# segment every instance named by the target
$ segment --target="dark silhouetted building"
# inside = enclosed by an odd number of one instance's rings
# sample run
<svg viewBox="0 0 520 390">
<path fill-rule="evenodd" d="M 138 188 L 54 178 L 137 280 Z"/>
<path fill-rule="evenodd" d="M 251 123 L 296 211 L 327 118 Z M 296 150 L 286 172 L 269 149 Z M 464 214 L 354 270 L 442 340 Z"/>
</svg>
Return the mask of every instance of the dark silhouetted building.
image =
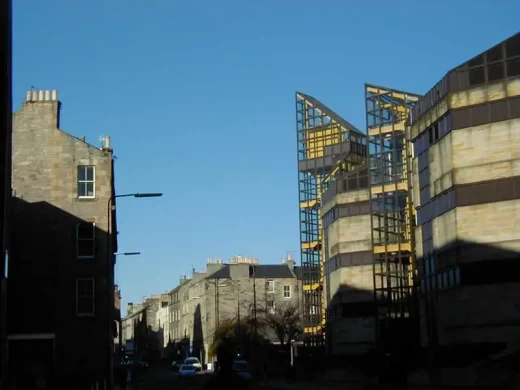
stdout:
<svg viewBox="0 0 520 390">
<path fill-rule="evenodd" d="M 86 142 L 84 137 L 75 137 L 60 129 L 60 104 L 56 91 L 29 91 L 22 108 L 13 115 L 13 156 L 12 161 L 13 213 L 11 261 L 8 284 L 8 331 L 10 380 L 16 383 L 16 388 L 25 388 L 36 381 L 45 388 L 57 388 L 63 384 L 81 389 L 81 384 L 101 389 L 110 387 L 115 328 L 114 319 L 114 282 L 113 278 L 116 244 L 115 216 L 113 204 L 114 190 L 113 155 L 108 136 L 104 140 L 104 145 L 98 148 Z"/>
<path fill-rule="evenodd" d="M 3 0 L 0 7 L 1 44 L 2 48 L 1 53 L 0 68 L 2 76 L 0 80 L 0 89 L 1 93 L 0 102 L 1 117 L 0 132 L 0 246 L 1 250 L 0 259 L 0 388 L 4 388 L 7 367 L 6 296 L 9 240 L 9 216 L 11 192 L 11 147 L 12 129 L 11 72 L 11 0 Z"/>
</svg>

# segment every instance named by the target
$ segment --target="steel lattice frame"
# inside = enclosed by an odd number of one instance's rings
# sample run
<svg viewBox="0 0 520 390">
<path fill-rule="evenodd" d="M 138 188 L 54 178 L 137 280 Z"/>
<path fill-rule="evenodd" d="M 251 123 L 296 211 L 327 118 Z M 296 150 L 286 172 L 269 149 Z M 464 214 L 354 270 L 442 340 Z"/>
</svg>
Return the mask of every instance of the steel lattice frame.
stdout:
<svg viewBox="0 0 520 390">
<path fill-rule="evenodd" d="M 308 347 L 324 347 L 324 336 L 325 316 L 323 291 L 324 273 L 322 250 L 322 229 L 320 216 L 321 198 L 325 187 L 341 172 L 364 161 L 366 156 L 366 135 L 317 100 L 310 96 L 296 92 L 296 106 L 299 184 L 301 264 L 302 268 L 304 341 Z"/>
<path fill-rule="evenodd" d="M 368 84 L 365 87 L 367 123 L 367 130 L 369 138 L 369 159 L 373 257 L 374 297 L 376 305 L 376 340 L 381 351 L 388 352 L 402 351 L 404 345 L 417 342 L 416 326 L 417 316 L 414 288 L 416 273 L 414 258 L 414 211 L 411 199 L 411 164 L 412 150 L 407 135 L 407 119 L 410 111 L 418 99 L 419 95 Z"/>
</svg>

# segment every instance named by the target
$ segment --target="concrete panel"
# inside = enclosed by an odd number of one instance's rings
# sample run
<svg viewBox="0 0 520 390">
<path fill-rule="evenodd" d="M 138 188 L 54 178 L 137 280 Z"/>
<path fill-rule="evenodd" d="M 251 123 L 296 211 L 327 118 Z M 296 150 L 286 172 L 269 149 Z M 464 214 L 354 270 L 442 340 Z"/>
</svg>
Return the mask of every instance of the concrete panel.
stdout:
<svg viewBox="0 0 520 390">
<path fill-rule="evenodd" d="M 329 226 L 328 230 L 329 252 L 329 258 L 340 253 L 363 251 L 371 249 L 371 234 L 370 215 L 357 215 L 359 216 L 345 217 L 339 219 Z"/>
<path fill-rule="evenodd" d="M 422 230 L 421 226 L 417 226 L 416 228 L 415 226 L 415 238 L 416 244 L 415 242 L 416 256 L 417 258 L 421 258 L 423 255 L 423 243 L 422 245 L 423 239 Z"/>
<path fill-rule="evenodd" d="M 471 206 L 460 207 L 456 209 L 457 239 L 469 242 L 487 244 L 499 248 L 516 251 L 520 251 L 520 200 L 514 200 L 510 201 L 497 202 Z"/>
<path fill-rule="evenodd" d="M 465 184 L 516 176 L 520 176 L 520 119 L 500 122 L 458 130 L 451 133 L 452 137 L 452 165 L 454 170 L 453 177 L 454 184 Z"/>
<path fill-rule="evenodd" d="M 453 186 L 453 181 L 452 172 L 453 168 L 452 143 L 452 136 L 454 132 L 450 133 L 435 144 L 427 151 L 429 160 L 430 184 L 430 192 L 432 198 Z"/>
<path fill-rule="evenodd" d="M 417 208 L 421 206 L 420 199 L 420 188 L 419 181 L 418 162 L 418 158 L 414 158 L 412 161 L 412 200 L 413 205 Z"/>
<path fill-rule="evenodd" d="M 373 318 L 339 318 L 329 322 L 328 326 L 329 332 L 328 337 L 330 337 L 332 342 L 332 355 L 357 354 L 365 354 L 372 348 L 375 341 L 375 322 Z"/>
<path fill-rule="evenodd" d="M 457 92 L 450 95 L 449 102 L 450 109 L 462 108 L 468 106 L 480 104 L 490 101 L 494 101 L 506 98 L 520 95 L 520 79 L 513 79 L 511 80 L 505 80 L 495 83 Z"/>
<path fill-rule="evenodd" d="M 354 302 L 372 300 L 373 284 L 373 269 L 372 265 L 362 266 L 343 267 L 329 273 L 328 286 L 330 297 L 336 296 L 337 301 Z M 342 297 L 338 296 L 344 293 L 347 293 Z"/>
<path fill-rule="evenodd" d="M 501 285 L 466 286 L 441 293 L 438 300 L 437 313 L 440 344 L 459 343 L 502 342 L 509 342 L 517 339 L 520 320 L 520 306 L 518 299 L 520 292 L 520 283 L 510 283 Z"/>
<path fill-rule="evenodd" d="M 433 239 L 434 249 L 438 249 L 442 248 L 451 243 L 457 240 L 457 213 L 460 208 L 454 209 L 432 220 L 433 234 Z"/>
<path fill-rule="evenodd" d="M 338 194 L 320 208 L 320 215 L 323 216 L 334 207 L 338 205 L 364 201 L 369 200 L 369 194 L 368 189 L 363 189 L 365 190 L 350 191 L 343 193 Z"/>
</svg>

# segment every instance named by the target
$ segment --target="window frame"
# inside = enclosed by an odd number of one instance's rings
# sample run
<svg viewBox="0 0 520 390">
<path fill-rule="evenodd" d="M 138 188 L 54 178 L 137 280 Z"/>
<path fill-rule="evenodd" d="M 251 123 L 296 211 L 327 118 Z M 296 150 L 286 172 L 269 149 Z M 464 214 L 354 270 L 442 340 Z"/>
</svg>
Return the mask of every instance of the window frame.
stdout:
<svg viewBox="0 0 520 390">
<path fill-rule="evenodd" d="M 76 281 L 76 316 L 81 317 L 94 317 L 96 308 L 95 301 L 95 290 L 96 284 L 94 278 L 77 278 Z M 79 300 L 83 298 L 91 298 L 92 302 L 92 313 L 82 312 L 79 311 Z M 92 282 L 92 295 L 86 295 L 80 296 L 79 292 L 79 288 L 80 282 L 85 282 L 87 281 Z"/>
<path fill-rule="evenodd" d="M 94 222 L 84 221 L 85 222 L 78 223 L 76 226 L 76 257 L 79 259 L 92 259 L 96 257 L 96 223 Z M 92 241 L 92 255 L 88 255 L 86 256 L 80 255 L 79 249 L 80 245 L 79 246 L 80 241 Z M 92 238 L 80 238 L 79 235 L 80 226 L 83 225 L 88 225 L 92 225 Z"/>
<path fill-rule="evenodd" d="M 94 165 L 79 165 L 78 164 L 76 173 L 77 175 L 77 181 L 76 179 L 77 185 L 77 198 L 80 199 L 95 199 L 96 195 L 96 166 Z M 87 183 L 85 184 L 92 183 L 93 185 L 93 194 L 92 196 L 86 195 L 80 195 L 79 188 L 80 183 Z M 91 180 L 80 180 L 79 177 L 79 173 L 82 168 L 86 171 L 90 166 L 93 170 L 93 179 Z M 85 172 L 85 177 L 87 177 L 87 172 Z"/>
<path fill-rule="evenodd" d="M 291 285 L 284 285 L 283 288 L 283 295 L 284 299 L 290 299 L 292 296 L 292 292 Z M 288 295 L 285 294 L 288 293 Z M 287 287 L 287 291 L 286 289 Z"/>
<path fill-rule="evenodd" d="M 274 280 L 270 279 L 272 280 L 267 280 L 267 293 L 275 293 L 275 280 Z"/>
<path fill-rule="evenodd" d="M 275 314 L 276 310 L 276 303 L 274 299 L 271 299 L 266 302 L 267 309 L 270 314 Z"/>
</svg>

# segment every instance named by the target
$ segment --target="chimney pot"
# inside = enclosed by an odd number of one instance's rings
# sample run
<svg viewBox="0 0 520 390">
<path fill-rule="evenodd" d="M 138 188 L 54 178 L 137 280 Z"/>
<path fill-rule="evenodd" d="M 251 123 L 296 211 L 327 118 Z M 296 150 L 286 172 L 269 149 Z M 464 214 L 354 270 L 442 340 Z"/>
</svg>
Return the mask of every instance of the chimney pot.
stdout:
<svg viewBox="0 0 520 390">
<path fill-rule="evenodd" d="M 31 91 L 27 91 L 26 96 L 26 101 L 29 102 L 31 101 L 32 93 Z"/>
<path fill-rule="evenodd" d="M 49 90 L 45 90 L 44 93 L 44 100 L 46 101 L 50 101 L 51 99 L 51 91 Z"/>
<path fill-rule="evenodd" d="M 32 91 L 32 94 L 31 101 L 37 101 L 38 99 L 38 91 Z"/>
</svg>

